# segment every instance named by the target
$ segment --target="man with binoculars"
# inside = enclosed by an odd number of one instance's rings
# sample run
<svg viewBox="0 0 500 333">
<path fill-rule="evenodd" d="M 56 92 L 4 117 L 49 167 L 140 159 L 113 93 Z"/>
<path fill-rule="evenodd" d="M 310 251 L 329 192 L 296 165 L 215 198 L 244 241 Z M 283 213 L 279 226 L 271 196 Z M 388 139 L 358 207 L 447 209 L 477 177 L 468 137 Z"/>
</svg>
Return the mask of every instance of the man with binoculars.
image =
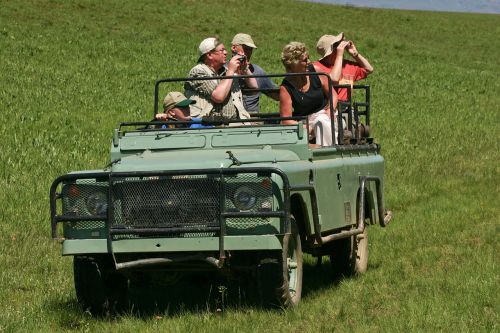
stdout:
<svg viewBox="0 0 500 333">
<path fill-rule="evenodd" d="M 329 74 L 334 84 L 348 84 L 352 86 L 354 82 L 365 78 L 373 72 L 373 68 L 366 58 L 361 55 L 352 41 L 345 39 L 343 32 L 337 35 L 323 35 L 319 40 L 317 44 L 317 52 L 321 58 L 313 63 L 314 68 L 316 72 L 323 72 Z M 339 88 L 337 91 L 339 101 L 346 101 L 348 98 L 347 88 Z M 354 61 L 344 59 L 344 54 L 346 50 L 354 60 Z"/>
</svg>

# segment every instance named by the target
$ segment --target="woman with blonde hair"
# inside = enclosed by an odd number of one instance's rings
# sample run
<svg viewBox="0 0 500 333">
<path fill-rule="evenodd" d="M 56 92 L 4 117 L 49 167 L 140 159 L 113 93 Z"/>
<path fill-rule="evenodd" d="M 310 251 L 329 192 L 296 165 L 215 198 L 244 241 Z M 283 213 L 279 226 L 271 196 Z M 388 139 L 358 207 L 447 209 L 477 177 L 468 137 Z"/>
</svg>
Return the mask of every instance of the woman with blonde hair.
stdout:
<svg viewBox="0 0 500 333">
<path fill-rule="evenodd" d="M 280 113 L 281 117 L 301 116 L 307 116 L 313 132 L 312 134 L 316 137 L 316 144 L 323 146 L 330 146 L 333 144 L 332 139 L 332 130 L 331 125 L 328 80 L 326 76 L 310 75 L 301 75 L 299 76 L 288 76 L 284 78 L 280 87 Z M 309 62 L 309 58 L 307 50 L 304 44 L 299 42 L 289 42 L 283 49 L 281 58 L 287 73 L 299 73 L 314 72 L 314 69 Z M 337 104 L 337 94 L 332 90 L 333 105 Z M 297 121 L 291 120 L 284 120 L 283 124 L 293 124 Z"/>
</svg>

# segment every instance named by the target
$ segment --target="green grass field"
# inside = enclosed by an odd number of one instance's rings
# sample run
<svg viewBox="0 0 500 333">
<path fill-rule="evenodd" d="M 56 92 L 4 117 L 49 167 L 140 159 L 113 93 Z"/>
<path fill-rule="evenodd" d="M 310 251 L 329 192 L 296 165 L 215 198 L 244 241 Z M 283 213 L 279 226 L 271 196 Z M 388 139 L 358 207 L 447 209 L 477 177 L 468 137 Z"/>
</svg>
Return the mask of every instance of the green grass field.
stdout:
<svg viewBox="0 0 500 333">
<path fill-rule="evenodd" d="M 500 15 L 461 14 L 361 9 L 282 0 L 266 1 L 122 1 L 0 0 L 0 332 L 28 331 L 183 332 L 189 331 L 226 332 L 469 332 L 499 332 L 499 296 L 498 243 L 500 172 L 499 164 L 500 46 Z M 281 48 L 291 40 L 306 42 L 314 59 L 316 40 L 323 34 L 344 31 L 376 69 L 367 81 L 372 87 L 373 129 L 386 161 L 386 204 L 396 214 L 389 228 L 370 227 L 370 266 L 365 276 L 331 283 L 328 264 L 316 269 L 312 258 L 306 260 L 303 301 L 297 308 L 281 312 L 242 306 L 231 307 L 222 314 L 206 311 L 203 303 L 197 308 L 164 309 L 144 316 L 126 315 L 104 319 L 93 318 L 79 309 L 74 291 L 71 258 L 60 257 L 60 245 L 50 239 L 48 190 L 55 177 L 73 170 L 100 168 L 107 164 L 113 128 L 121 121 L 149 120 L 152 116 L 154 79 L 185 76 L 197 59 L 197 46 L 203 38 L 217 34 L 228 46 L 235 32 L 250 32 L 258 46 L 252 60 L 271 73 L 283 73 L 280 57 Z M 267 110 L 277 110 L 277 103 L 263 101 Z"/>
</svg>

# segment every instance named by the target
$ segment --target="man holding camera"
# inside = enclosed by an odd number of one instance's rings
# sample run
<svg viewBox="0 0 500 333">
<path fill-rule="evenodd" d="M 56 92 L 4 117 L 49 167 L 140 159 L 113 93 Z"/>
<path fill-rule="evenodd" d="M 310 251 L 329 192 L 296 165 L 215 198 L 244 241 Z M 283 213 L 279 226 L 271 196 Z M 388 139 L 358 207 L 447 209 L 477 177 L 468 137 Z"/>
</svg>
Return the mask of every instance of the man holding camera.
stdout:
<svg viewBox="0 0 500 333">
<path fill-rule="evenodd" d="M 256 78 L 259 91 L 249 92 L 243 92 L 243 98 L 245 109 L 250 112 L 260 112 L 259 101 L 261 93 L 263 93 L 274 100 L 279 101 L 279 88 L 269 77 L 263 77 L 259 78 Z M 264 75 L 267 73 L 259 66 L 250 62 L 253 50 L 257 48 L 250 35 L 242 33 L 238 33 L 233 37 L 231 50 L 233 54 L 244 54 L 246 57 L 247 64 L 251 74 L 258 75 Z M 240 80 L 240 86 L 243 88 L 249 88 L 243 80 Z"/>
<path fill-rule="evenodd" d="M 329 74 L 334 84 L 348 84 L 352 86 L 354 82 L 365 78 L 373 72 L 373 68 L 366 58 L 361 55 L 353 42 L 344 38 L 344 32 L 335 36 L 331 35 L 323 35 L 319 40 L 317 44 L 317 52 L 321 58 L 313 63 L 314 68 L 316 72 L 323 72 Z M 348 101 L 348 93 L 346 87 L 337 89 L 339 101 Z M 346 50 L 355 61 L 345 60 L 344 53 Z"/>
<path fill-rule="evenodd" d="M 247 119 L 250 117 L 243 104 L 243 99 L 240 86 L 238 81 L 231 78 L 234 75 L 250 75 L 246 60 L 243 54 L 237 54 L 233 56 L 225 67 L 227 51 L 222 43 L 216 37 L 211 37 L 203 40 L 199 46 L 199 55 L 198 64 L 191 69 L 189 73 L 189 77 L 210 77 L 225 76 L 229 78 L 225 79 L 204 80 L 192 81 L 187 81 L 184 86 L 186 97 L 197 102 L 191 106 L 191 117 L 201 117 L 209 115 L 221 116 L 227 119 Z M 254 89 L 258 86 L 255 78 L 247 78 L 244 83 L 249 87 Z"/>
</svg>

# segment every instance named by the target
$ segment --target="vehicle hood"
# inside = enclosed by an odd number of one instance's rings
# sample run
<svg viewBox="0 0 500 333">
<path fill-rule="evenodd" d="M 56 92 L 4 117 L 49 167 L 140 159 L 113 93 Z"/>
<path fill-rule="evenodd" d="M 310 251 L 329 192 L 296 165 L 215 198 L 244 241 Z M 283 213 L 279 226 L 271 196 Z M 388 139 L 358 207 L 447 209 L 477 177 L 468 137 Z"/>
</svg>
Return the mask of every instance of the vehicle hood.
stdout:
<svg viewBox="0 0 500 333">
<path fill-rule="evenodd" d="M 123 157 L 112 165 L 112 172 L 144 171 L 179 170 L 227 168 L 239 165 L 248 166 L 255 163 L 263 163 L 268 162 L 272 164 L 280 162 L 295 161 L 301 160 L 296 153 L 288 150 L 274 150 L 270 148 L 265 148 L 261 149 L 238 149 L 206 150 L 164 151 L 159 152 L 147 150 L 134 155 Z M 231 159 L 230 155 L 234 156 Z"/>
</svg>

